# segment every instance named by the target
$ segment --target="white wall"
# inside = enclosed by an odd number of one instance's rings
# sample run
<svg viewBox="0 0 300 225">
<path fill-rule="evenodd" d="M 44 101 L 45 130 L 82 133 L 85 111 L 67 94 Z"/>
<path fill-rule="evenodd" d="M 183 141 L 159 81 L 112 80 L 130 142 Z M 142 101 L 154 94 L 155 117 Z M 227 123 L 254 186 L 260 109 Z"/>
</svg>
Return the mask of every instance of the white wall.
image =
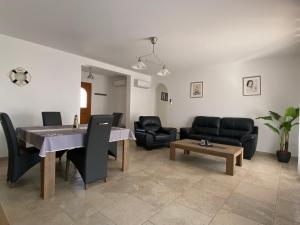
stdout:
<svg viewBox="0 0 300 225">
<path fill-rule="evenodd" d="M 167 101 L 162 101 L 161 98 L 161 93 L 164 92 L 168 93 L 168 91 L 165 85 L 160 83 L 156 86 L 155 95 L 156 114 L 160 117 L 160 118 L 162 125 L 167 127 L 168 125 L 168 112 L 169 102 Z"/>
<path fill-rule="evenodd" d="M 130 95 L 130 103 L 129 101 L 130 107 L 130 121 L 137 121 L 139 117 L 139 116 L 143 115 L 144 116 L 150 116 L 155 115 L 155 107 L 154 102 L 155 102 L 153 97 L 154 95 L 153 88 L 146 89 L 142 88 L 135 87 L 134 84 L 134 77 L 130 77 L 132 78 L 128 79 L 128 84 L 130 84 L 130 90 L 131 88 Z M 152 80 L 150 79 L 141 79 L 149 82 Z M 131 128 L 133 128 L 133 124 L 130 124 Z M 148 98 L 148 96 L 151 96 L 151 99 Z"/>
<path fill-rule="evenodd" d="M 83 82 L 92 83 L 91 102 L 91 114 L 110 114 L 109 97 L 109 91 L 111 80 L 111 78 L 107 76 L 102 75 L 94 74 L 95 79 L 91 81 L 85 77 L 89 74 L 83 71 L 82 73 L 81 80 Z M 94 93 L 100 93 L 107 94 L 107 96 L 104 96 L 94 95 Z"/>
<path fill-rule="evenodd" d="M 81 65 L 90 65 L 113 71 L 130 76 L 132 79 L 137 78 L 147 80 L 151 82 L 151 77 L 118 67 L 51 48 L 7 36 L 0 34 L 0 94 L 1 112 L 5 112 L 10 115 L 15 127 L 21 126 L 42 125 L 41 112 L 49 110 L 61 111 L 64 124 L 71 124 L 75 114 L 79 114 L 80 98 Z M 8 77 L 9 71 L 17 67 L 23 67 L 32 74 L 32 80 L 30 84 L 21 88 L 11 83 Z M 142 92 L 142 96 L 140 96 L 131 101 L 130 106 L 126 111 L 134 113 L 133 118 L 140 113 L 139 107 L 152 100 L 151 92 L 139 91 L 135 88 L 130 88 L 130 96 L 138 96 Z M 0 156 L 7 156 L 7 149 L 6 142 L 2 129 L 0 129 Z M 149 107 L 143 107 L 143 113 L 148 114 L 153 114 L 153 108 Z"/>
<path fill-rule="evenodd" d="M 300 97 L 299 92 L 299 80 L 300 62 L 299 58 L 285 57 L 287 58 L 271 58 L 245 62 L 211 66 L 198 71 L 191 72 L 180 75 L 171 75 L 163 79 L 159 78 L 153 83 L 163 82 L 167 87 L 169 91 L 169 98 L 173 98 L 173 104 L 169 106 L 168 126 L 181 127 L 190 126 L 194 117 L 198 115 L 217 116 L 224 117 L 228 116 L 235 117 L 246 117 L 255 118 L 262 115 L 266 115 L 270 109 L 282 113 L 285 107 L 298 105 Z M 254 121 L 259 127 L 258 151 L 270 152 L 274 153 L 278 148 L 277 136 L 273 134 L 270 130 L 263 125 L 262 121 Z M 242 77 L 260 75 L 262 76 L 262 96 L 242 96 Z M 195 81 L 204 81 L 204 98 L 189 99 L 189 94 L 190 82 Z M 298 128 L 291 133 L 290 150 L 294 156 L 298 154 Z"/>
<path fill-rule="evenodd" d="M 84 82 L 92 83 L 92 95 L 91 114 L 111 114 L 114 112 L 120 112 L 124 114 L 122 120 L 122 124 L 126 124 L 126 93 L 127 95 L 126 89 L 126 85 L 118 87 L 113 85 L 114 81 L 122 79 L 122 80 L 126 80 L 126 76 L 114 76 L 104 75 L 93 73 L 95 79 L 93 80 L 87 79 L 88 73 L 83 71 L 82 72 L 81 80 Z M 107 96 L 94 95 L 94 93 L 100 93 L 107 94 Z"/>
</svg>

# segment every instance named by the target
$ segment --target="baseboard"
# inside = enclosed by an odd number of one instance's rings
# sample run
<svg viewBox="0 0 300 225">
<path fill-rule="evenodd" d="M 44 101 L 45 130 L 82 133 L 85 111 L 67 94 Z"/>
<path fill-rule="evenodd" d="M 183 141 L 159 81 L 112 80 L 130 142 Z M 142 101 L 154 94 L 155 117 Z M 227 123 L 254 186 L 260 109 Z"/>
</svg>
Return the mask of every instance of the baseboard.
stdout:
<svg viewBox="0 0 300 225">
<path fill-rule="evenodd" d="M 257 150 L 255 154 L 257 154 L 271 156 L 271 155 L 276 156 L 276 153 L 268 152 L 261 151 Z M 292 155 L 291 157 L 294 159 L 298 159 L 298 156 Z"/>
</svg>

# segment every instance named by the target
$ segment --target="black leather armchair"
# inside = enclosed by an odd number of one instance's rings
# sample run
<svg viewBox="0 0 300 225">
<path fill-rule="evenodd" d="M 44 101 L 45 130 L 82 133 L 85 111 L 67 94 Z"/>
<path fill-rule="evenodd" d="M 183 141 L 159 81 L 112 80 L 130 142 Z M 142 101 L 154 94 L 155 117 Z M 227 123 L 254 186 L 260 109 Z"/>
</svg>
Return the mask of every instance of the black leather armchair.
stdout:
<svg viewBox="0 0 300 225">
<path fill-rule="evenodd" d="M 154 148 L 158 147 L 169 146 L 169 143 L 176 140 L 176 136 L 177 132 L 176 128 L 174 128 L 162 127 L 161 122 L 159 117 L 155 116 L 140 116 L 139 121 L 135 121 L 134 124 L 136 142 L 138 146 L 142 146 L 146 148 L 147 150 L 151 150 Z"/>
</svg>

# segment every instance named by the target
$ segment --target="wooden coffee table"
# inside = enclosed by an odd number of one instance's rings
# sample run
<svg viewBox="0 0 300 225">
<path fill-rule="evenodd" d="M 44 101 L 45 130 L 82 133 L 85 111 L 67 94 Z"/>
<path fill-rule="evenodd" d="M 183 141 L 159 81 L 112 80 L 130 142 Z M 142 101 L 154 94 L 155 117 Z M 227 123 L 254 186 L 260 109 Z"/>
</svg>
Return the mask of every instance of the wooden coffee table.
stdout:
<svg viewBox="0 0 300 225">
<path fill-rule="evenodd" d="M 228 145 L 218 144 L 212 143 L 213 146 L 201 146 L 199 145 L 200 141 L 188 139 L 182 139 L 184 140 L 180 140 L 170 143 L 170 160 L 175 160 L 176 156 L 176 149 L 180 149 L 184 150 L 184 154 L 189 154 L 190 152 L 191 151 L 213 156 L 222 157 L 226 159 L 226 174 L 229 175 L 233 176 L 234 174 L 234 169 L 235 165 L 240 166 L 242 166 L 243 158 L 243 147 L 232 146 Z"/>
</svg>

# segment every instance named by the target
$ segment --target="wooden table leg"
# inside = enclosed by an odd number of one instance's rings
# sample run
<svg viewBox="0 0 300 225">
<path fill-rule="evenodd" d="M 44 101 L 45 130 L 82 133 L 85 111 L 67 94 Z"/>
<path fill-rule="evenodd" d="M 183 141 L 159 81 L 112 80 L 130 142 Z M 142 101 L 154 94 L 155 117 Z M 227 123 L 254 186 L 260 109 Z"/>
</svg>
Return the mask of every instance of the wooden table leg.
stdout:
<svg viewBox="0 0 300 225">
<path fill-rule="evenodd" d="M 41 192 L 40 194 L 42 199 L 48 199 L 54 196 L 55 194 L 55 166 L 56 152 L 48 152 L 41 162 Z"/>
<path fill-rule="evenodd" d="M 175 160 L 176 158 L 176 147 L 175 149 L 174 145 L 171 144 L 170 147 L 170 160 Z"/>
<path fill-rule="evenodd" d="M 243 150 L 242 150 L 240 155 L 237 156 L 236 161 L 236 165 L 242 167 L 243 161 Z"/>
<path fill-rule="evenodd" d="M 7 217 L 4 212 L 3 208 L 1 207 L 1 203 L 0 206 L 0 224 L 3 225 L 10 225 L 10 223 L 8 221 Z"/>
<path fill-rule="evenodd" d="M 127 139 L 125 140 L 123 140 L 123 147 L 122 162 L 122 171 L 126 171 L 128 168 L 128 156 L 129 144 L 129 140 Z"/>
<path fill-rule="evenodd" d="M 235 165 L 234 160 L 235 162 L 234 158 L 235 159 L 233 155 L 229 156 L 226 158 L 226 174 L 229 175 L 233 176 L 234 174 L 234 167 Z"/>
</svg>

